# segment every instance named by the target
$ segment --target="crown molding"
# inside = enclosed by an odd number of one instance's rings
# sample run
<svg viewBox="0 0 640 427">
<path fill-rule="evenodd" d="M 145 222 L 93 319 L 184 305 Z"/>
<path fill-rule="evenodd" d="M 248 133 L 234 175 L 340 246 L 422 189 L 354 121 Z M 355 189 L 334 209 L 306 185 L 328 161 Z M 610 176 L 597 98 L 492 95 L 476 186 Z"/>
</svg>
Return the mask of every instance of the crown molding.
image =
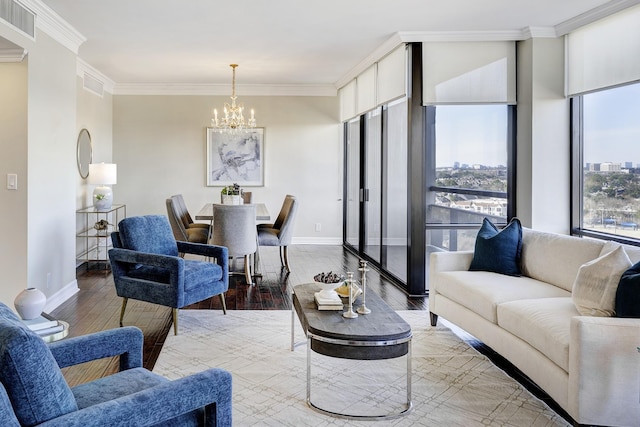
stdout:
<svg viewBox="0 0 640 427">
<path fill-rule="evenodd" d="M 525 40 L 533 38 L 557 38 L 558 36 L 555 27 L 528 27 L 522 30 L 523 36 L 521 40 Z"/>
<path fill-rule="evenodd" d="M 421 31 L 400 32 L 398 33 L 401 40 L 406 43 L 411 42 L 455 42 L 478 41 L 505 41 L 522 40 L 524 35 L 522 30 L 505 30 L 503 31 Z"/>
<path fill-rule="evenodd" d="M 93 78 L 103 84 L 105 91 L 109 93 L 113 94 L 115 85 L 115 82 L 87 63 L 83 60 L 78 57 L 76 60 L 76 73 L 78 77 L 84 78 L 86 74 L 90 75 Z"/>
<path fill-rule="evenodd" d="M 80 45 L 87 40 L 84 36 L 47 6 L 39 0 L 19 0 L 21 4 L 33 11 L 36 16 L 36 28 L 43 31 L 77 55 Z"/>
<path fill-rule="evenodd" d="M 27 53 L 26 49 L 20 48 L 0 48 L 0 63 L 17 63 L 22 62 Z"/>
<path fill-rule="evenodd" d="M 584 13 L 563 22 L 555 26 L 555 29 L 558 36 L 563 36 L 581 27 L 612 15 L 616 13 L 637 5 L 640 4 L 640 0 L 612 0 L 601 6 L 592 9 Z"/>
<path fill-rule="evenodd" d="M 231 85 L 225 84 L 182 84 L 154 83 L 124 84 L 116 83 L 112 93 L 116 95 L 212 95 L 217 96 L 219 95 L 230 96 L 231 92 Z M 333 85 L 329 84 L 325 85 L 283 85 L 272 84 L 270 85 L 236 85 L 236 90 L 239 96 L 337 96 L 337 88 Z"/>
</svg>

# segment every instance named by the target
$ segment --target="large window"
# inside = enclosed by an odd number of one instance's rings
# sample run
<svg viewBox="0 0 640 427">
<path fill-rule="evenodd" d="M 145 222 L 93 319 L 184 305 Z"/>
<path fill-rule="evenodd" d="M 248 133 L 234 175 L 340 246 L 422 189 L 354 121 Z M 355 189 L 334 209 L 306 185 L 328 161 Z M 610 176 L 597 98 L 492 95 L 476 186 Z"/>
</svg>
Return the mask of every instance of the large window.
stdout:
<svg viewBox="0 0 640 427">
<path fill-rule="evenodd" d="M 478 227 L 471 227 L 466 231 L 454 225 L 469 225 L 481 223 L 484 217 L 490 217 L 494 222 L 506 223 L 509 213 L 508 191 L 510 175 L 509 164 L 509 155 L 513 137 L 510 122 L 510 105 L 452 105 L 432 107 L 434 112 L 428 116 L 434 121 L 433 141 L 434 172 L 429 175 L 431 182 L 429 181 L 427 229 L 432 228 L 429 241 L 432 246 L 452 250 L 472 249 Z"/>
<path fill-rule="evenodd" d="M 580 193 L 574 198 L 573 217 L 574 233 L 609 238 L 613 236 L 622 240 L 640 239 L 640 83 L 637 83 L 577 96 L 572 99 L 573 112 L 574 174 L 574 187 Z"/>
</svg>

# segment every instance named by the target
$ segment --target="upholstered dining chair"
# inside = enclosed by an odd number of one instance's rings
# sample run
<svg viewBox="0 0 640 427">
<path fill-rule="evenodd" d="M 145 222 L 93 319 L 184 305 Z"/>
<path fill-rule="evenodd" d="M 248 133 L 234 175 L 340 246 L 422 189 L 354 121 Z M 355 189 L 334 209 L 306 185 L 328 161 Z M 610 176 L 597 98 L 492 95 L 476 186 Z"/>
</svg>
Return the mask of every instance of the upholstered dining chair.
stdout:
<svg viewBox="0 0 640 427">
<path fill-rule="evenodd" d="M 182 241 L 196 243 L 207 243 L 211 228 L 210 224 L 199 223 L 195 223 L 189 213 L 184 202 L 182 195 L 174 195 L 166 200 L 167 215 L 169 219 L 174 237 L 177 241 Z"/>
<path fill-rule="evenodd" d="M 121 327 L 126 307 L 129 298 L 171 307 L 174 325 L 174 335 L 178 330 L 178 309 L 219 294 L 224 314 L 226 314 L 224 294 L 228 288 L 228 251 L 226 247 L 178 241 L 174 238 L 167 218 L 161 214 L 124 218 L 118 225 L 119 231 L 111 234 L 113 248 L 109 250 L 109 254 L 117 295 L 123 298 L 120 319 Z M 180 258 L 179 253 L 200 255 L 215 260 L 214 262 Z"/>
<path fill-rule="evenodd" d="M 10 308 L 0 302 L 0 423 L 3 427 L 36 426 L 101 426 L 232 426 L 232 377 L 228 371 L 221 369 L 209 369 L 174 381 L 170 381 L 142 367 L 143 353 L 143 333 L 137 327 L 123 327 L 71 338 L 47 344 L 17 317 Z M 119 372 L 70 388 L 60 369 L 91 361 L 119 356 Z"/>
<path fill-rule="evenodd" d="M 228 248 L 228 253 L 230 257 L 244 257 L 244 274 L 248 284 L 253 284 L 251 272 L 250 256 L 255 253 L 257 249 L 256 214 L 256 205 L 213 205 L 213 221 L 214 225 L 211 238 L 210 243 L 214 245 L 223 246 Z"/>
<path fill-rule="evenodd" d="M 291 195 L 287 195 L 284 200 L 282 207 L 276 220 L 273 224 L 261 224 L 257 226 L 258 238 L 258 246 L 279 246 L 281 265 L 285 268 L 287 272 L 291 272 L 288 257 L 288 247 L 291 243 L 293 235 L 293 229 L 298 206 L 296 197 Z"/>
</svg>

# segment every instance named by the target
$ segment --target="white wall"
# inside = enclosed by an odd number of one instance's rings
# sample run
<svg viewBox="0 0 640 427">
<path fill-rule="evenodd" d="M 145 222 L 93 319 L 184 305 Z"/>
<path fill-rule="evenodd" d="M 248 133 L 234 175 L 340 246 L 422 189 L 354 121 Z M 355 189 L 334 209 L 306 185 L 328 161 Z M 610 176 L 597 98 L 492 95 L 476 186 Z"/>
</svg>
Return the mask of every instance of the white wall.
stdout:
<svg viewBox="0 0 640 427">
<path fill-rule="evenodd" d="M 28 247 L 27 255 L 28 265 L 28 286 L 41 289 L 49 299 L 46 309 L 57 305 L 77 289 L 75 274 L 75 209 L 76 187 L 76 55 L 43 32 L 38 32 L 38 43 L 29 50 L 28 95 Z"/>
<path fill-rule="evenodd" d="M 11 306 L 15 297 L 20 290 L 27 287 L 36 287 L 47 295 L 48 301 L 45 310 L 51 310 L 77 291 L 75 275 L 75 207 L 76 187 L 75 175 L 77 170 L 75 161 L 76 123 L 76 55 L 40 30 L 37 35 L 37 42 L 30 40 L 6 25 L 0 25 L 0 36 L 25 49 L 29 53 L 24 63 L 27 88 L 22 99 L 23 105 L 16 101 L 18 108 L 27 107 L 24 135 L 17 134 L 10 148 L 3 146 L 3 160 L 6 147 L 12 169 L 18 169 L 18 191 L 7 197 L 5 192 L 1 199 L 14 203 L 14 208 L 0 210 L 0 222 L 13 229 L 3 237 L 2 249 L 9 248 L 10 252 L 0 263 L 2 276 L 7 278 L 0 291 L 0 301 Z M 16 89 L 24 82 L 18 77 Z M 9 128 L 2 127 L 0 134 L 5 134 Z M 8 166 L 1 166 L 6 176 Z M 12 88 L 14 82 L 6 81 Z"/>
<path fill-rule="evenodd" d="M 206 127 L 210 125 L 212 108 L 219 108 L 230 99 L 220 96 L 117 96 L 113 97 L 113 160 L 118 166 L 118 184 L 114 186 L 114 203 L 127 203 L 127 215 L 166 214 L 165 199 L 171 195 L 182 193 L 192 216 L 206 203 L 219 201 L 221 187 L 206 187 Z M 341 243 L 342 221 L 341 199 L 342 195 L 342 137 L 337 97 L 247 97 L 239 95 L 246 108 L 255 108 L 258 127 L 265 127 L 265 187 L 250 187 L 255 202 L 265 202 L 274 220 L 286 194 L 296 195 L 300 202 L 293 243 Z M 321 223 L 321 232 L 315 232 L 315 223 Z"/>
<path fill-rule="evenodd" d="M 517 198 L 516 205 L 517 215 L 525 226 L 541 230 L 568 234 L 570 230 L 570 167 L 569 103 L 564 94 L 564 38 L 528 39 L 518 44 L 518 77 Z"/>
<path fill-rule="evenodd" d="M 27 285 L 27 122 L 27 59 L 20 63 L 0 63 L 0 134 L 0 183 L 0 233 L 2 237 L 0 241 L 0 301 L 12 306 L 13 299 Z M 14 173 L 18 175 L 18 190 L 8 190 L 5 185 L 7 173 Z"/>
<path fill-rule="evenodd" d="M 76 80 L 77 101 L 76 124 L 76 138 L 81 129 L 85 128 L 90 132 L 92 143 L 92 162 L 97 163 L 104 162 L 109 164 L 112 160 L 112 136 L 113 108 L 113 96 L 107 92 L 101 97 L 83 88 L 83 81 L 81 77 L 77 75 Z M 90 206 L 93 204 L 92 198 L 93 186 L 88 185 L 86 179 L 82 179 L 79 173 L 76 173 L 76 206 L 78 209 Z"/>
</svg>

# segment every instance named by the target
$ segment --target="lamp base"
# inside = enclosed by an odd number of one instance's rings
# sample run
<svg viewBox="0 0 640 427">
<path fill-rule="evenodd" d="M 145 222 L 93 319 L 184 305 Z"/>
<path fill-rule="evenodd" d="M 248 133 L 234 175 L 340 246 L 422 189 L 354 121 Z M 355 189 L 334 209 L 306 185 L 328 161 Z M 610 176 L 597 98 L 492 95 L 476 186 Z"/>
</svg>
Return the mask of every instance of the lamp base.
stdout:
<svg viewBox="0 0 640 427">
<path fill-rule="evenodd" d="M 93 195 L 93 199 L 94 205 L 97 210 L 109 210 L 112 206 L 113 197 L 111 188 L 107 186 L 99 186 L 94 188 Z"/>
</svg>

